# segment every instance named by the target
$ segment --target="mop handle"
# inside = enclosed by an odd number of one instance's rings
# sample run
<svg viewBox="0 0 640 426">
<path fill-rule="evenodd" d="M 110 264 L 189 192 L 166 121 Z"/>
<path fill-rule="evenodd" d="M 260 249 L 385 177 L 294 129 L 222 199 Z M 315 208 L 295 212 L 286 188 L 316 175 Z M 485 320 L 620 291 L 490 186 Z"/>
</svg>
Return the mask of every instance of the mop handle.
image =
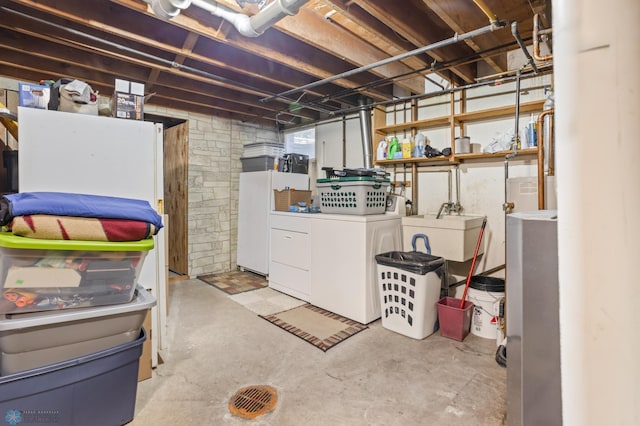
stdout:
<svg viewBox="0 0 640 426">
<path fill-rule="evenodd" d="M 477 257 L 485 228 L 487 220 L 486 216 L 483 221 L 477 242 L 470 270 L 468 274 L 467 280 L 465 286 L 459 309 L 463 309 L 467 293 L 476 263 Z"/>
</svg>

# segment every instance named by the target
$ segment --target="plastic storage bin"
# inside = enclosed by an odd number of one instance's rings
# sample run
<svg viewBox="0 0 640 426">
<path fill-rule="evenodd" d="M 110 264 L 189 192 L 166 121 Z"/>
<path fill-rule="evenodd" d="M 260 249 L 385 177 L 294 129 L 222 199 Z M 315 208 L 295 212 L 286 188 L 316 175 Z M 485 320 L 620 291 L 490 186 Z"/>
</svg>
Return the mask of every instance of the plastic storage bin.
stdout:
<svg viewBox="0 0 640 426">
<path fill-rule="evenodd" d="M 277 157 L 281 157 L 284 153 L 284 144 L 276 142 L 258 142 L 244 145 L 243 150 L 243 157 L 246 158 L 264 156 Z"/>
<path fill-rule="evenodd" d="M 320 199 L 320 210 L 324 213 L 349 214 L 358 215 L 381 214 L 385 213 L 387 192 L 390 182 L 388 179 L 381 179 L 373 177 L 364 176 L 360 177 L 352 176 L 348 177 L 317 179 L 317 188 Z"/>
<path fill-rule="evenodd" d="M 89 354 L 131 341 L 138 338 L 147 310 L 156 305 L 156 299 L 142 287 L 138 285 L 133 301 L 124 304 L 63 311 L 55 311 L 21 314 L 8 314 L 0 316 L 0 376 L 6 375 Z"/>
<path fill-rule="evenodd" d="M 382 326 L 388 329 L 415 339 L 423 339 L 432 334 L 436 329 L 437 315 L 437 304 L 446 279 L 446 264 L 443 258 L 417 252 L 389 252 L 376 255 L 378 281 L 380 286 L 381 318 Z"/>
<path fill-rule="evenodd" d="M 459 341 L 463 341 L 465 337 L 469 334 L 472 320 L 472 313 L 474 306 L 472 302 L 465 300 L 461 309 L 460 307 L 462 300 L 450 297 L 443 297 L 438 303 L 438 312 L 440 335 L 449 338 Z"/>
<path fill-rule="evenodd" d="M 240 158 L 242 165 L 242 172 L 266 171 L 275 169 L 274 165 L 276 160 L 277 156 L 270 156 L 265 155 L 261 156 L 251 157 L 246 157 Z"/>
<path fill-rule="evenodd" d="M 135 340 L 118 346 L 66 361 L 0 378 L 0 412 L 7 424 L 21 425 L 52 424 L 70 426 L 110 426 L 128 424 L 134 417 L 138 378 L 139 359 L 146 336 L 143 329 Z"/>
<path fill-rule="evenodd" d="M 124 303 L 131 301 L 133 296 L 137 279 L 148 251 L 154 248 L 153 239 L 130 242 L 115 242 L 35 239 L 16 236 L 10 233 L 0 233 L 0 279 L 2 295 L 0 299 L 0 314 L 32 312 Z"/>
</svg>

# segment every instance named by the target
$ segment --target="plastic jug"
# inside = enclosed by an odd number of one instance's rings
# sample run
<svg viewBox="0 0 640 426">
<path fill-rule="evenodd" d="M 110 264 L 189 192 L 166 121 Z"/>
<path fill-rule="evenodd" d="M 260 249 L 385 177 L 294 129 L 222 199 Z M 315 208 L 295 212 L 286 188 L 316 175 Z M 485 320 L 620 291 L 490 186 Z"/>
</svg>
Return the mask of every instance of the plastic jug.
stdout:
<svg viewBox="0 0 640 426">
<path fill-rule="evenodd" d="M 397 137 L 394 136 L 392 139 L 391 145 L 389 146 L 387 158 L 388 159 L 390 160 L 395 158 L 395 153 L 399 151 L 398 141 Z"/>
<path fill-rule="evenodd" d="M 387 144 L 386 140 L 382 139 L 378 144 L 376 160 L 383 160 L 386 158 L 387 152 Z"/>
</svg>

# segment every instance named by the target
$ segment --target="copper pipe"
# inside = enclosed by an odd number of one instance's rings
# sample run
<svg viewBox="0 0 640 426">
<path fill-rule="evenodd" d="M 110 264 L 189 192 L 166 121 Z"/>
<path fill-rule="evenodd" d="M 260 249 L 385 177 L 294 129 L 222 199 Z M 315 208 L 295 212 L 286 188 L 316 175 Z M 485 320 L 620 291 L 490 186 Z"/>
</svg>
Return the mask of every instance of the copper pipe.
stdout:
<svg viewBox="0 0 640 426">
<path fill-rule="evenodd" d="M 544 133 L 543 129 L 544 123 L 544 119 L 547 115 L 551 115 L 554 113 L 554 109 L 548 109 L 539 114 L 536 127 L 537 127 L 538 141 L 538 150 L 537 157 L 538 169 L 537 173 L 538 181 L 538 209 L 542 211 L 545 207 L 545 185 L 544 162 Z M 551 147 L 552 133 L 551 133 L 549 144 Z"/>
<path fill-rule="evenodd" d="M 539 15 L 535 13 L 534 17 L 533 30 L 533 56 L 537 61 L 541 61 L 543 62 L 551 60 L 554 56 L 552 54 L 544 56 L 540 56 L 539 36 L 549 34 L 551 33 L 551 29 L 544 30 L 540 30 L 539 25 Z"/>
</svg>

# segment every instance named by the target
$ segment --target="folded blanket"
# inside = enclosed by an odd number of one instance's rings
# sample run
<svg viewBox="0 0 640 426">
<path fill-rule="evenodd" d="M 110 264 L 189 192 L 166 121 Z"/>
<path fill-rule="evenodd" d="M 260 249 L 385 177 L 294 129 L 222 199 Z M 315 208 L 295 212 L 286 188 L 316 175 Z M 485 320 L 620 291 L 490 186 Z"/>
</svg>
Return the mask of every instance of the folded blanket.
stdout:
<svg viewBox="0 0 640 426">
<path fill-rule="evenodd" d="M 147 201 L 134 199 L 83 194 L 52 192 L 23 192 L 23 193 L 4 195 L 0 200 L 0 227 L 9 224 L 14 217 L 20 216 L 44 214 L 49 215 L 95 218 L 132 220 L 150 223 L 156 228 L 156 232 L 162 228 L 162 219 Z"/>
<path fill-rule="evenodd" d="M 31 238 L 59 240 L 109 241 L 113 242 L 136 241 L 148 238 L 157 232 L 155 225 L 146 222 L 123 219 L 112 219 L 46 215 L 27 215 L 14 217 L 10 224 L 10 230 L 15 235 Z"/>
</svg>

